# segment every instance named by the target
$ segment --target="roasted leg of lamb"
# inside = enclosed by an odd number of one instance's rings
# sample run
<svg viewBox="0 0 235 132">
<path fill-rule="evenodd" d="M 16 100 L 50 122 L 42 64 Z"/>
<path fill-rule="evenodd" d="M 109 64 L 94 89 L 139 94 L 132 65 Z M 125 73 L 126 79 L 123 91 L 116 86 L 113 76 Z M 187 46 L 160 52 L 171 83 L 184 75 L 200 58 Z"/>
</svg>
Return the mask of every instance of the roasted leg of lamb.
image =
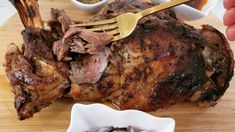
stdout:
<svg viewBox="0 0 235 132">
<path fill-rule="evenodd" d="M 162 11 L 141 19 L 132 35 L 120 41 L 111 42 L 112 37 L 102 32 L 98 33 L 92 32 L 88 29 L 78 28 L 69 28 L 71 21 L 64 11 L 52 9 L 52 19 L 47 24 L 51 29 L 45 30 L 38 20 L 41 20 L 39 13 L 35 13 L 34 18 L 26 18 L 31 16 L 25 14 L 28 7 L 22 5 L 29 5 L 35 1 L 23 1 L 29 4 L 21 4 L 20 0 L 15 0 L 11 2 L 19 9 L 19 13 L 26 28 L 22 33 L 24 41 L 21 51 L 13 44 L 6 54 L 6 72 L 12 86 L 15 97 L 15 105 L 20 119 L 25 119 L 31 117 L 36 112 L 47 106 L 53 101 L 60 97 L 65 96 L 81 101 L 91 101 L 99 102 L 108 101 L 114 104 L 121 109 L 137 109 L 147 111 L 157 110 L 184 101 L 194 102 L 203 106 L 214 106 L 224 93 L 229 86 L 229 82 L 233 75 L 234 62 L 233 61 L 233 54 L 224 35 L 214 28 L 208 25 L 203 25 L 201 29 L 197 29 L 184 23 L 176 18 L 174 12 L 170 10 Z M 89 21 L 95 21 L 112 18 L 120 14 L 127 12 L 138 12 L 146 8 L 153 6 L 153 4 L 137 0 L 116 0 L 103 9 L 101 14 L 97 15 Z M 38 6 L 30 9 L 38 11 Z M 31 24 L 35 22 L 40 24 Z"/>
</svg>

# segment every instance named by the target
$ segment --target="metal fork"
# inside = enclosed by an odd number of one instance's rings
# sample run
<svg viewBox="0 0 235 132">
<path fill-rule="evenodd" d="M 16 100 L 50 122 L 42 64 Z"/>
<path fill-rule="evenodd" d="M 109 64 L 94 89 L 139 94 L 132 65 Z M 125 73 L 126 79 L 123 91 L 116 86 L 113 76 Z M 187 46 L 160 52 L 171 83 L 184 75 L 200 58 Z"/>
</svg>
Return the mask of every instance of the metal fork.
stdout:
<svg viewBox="0 0 235 132">
<path fill-rule="evenodd" d="M 146 9 L 138 13 L 125 13 L 114 18 L 106 20 L 101 21 L 93 22 L 79 24 L 69 25 L 72 27 L 91 27 L 89 26 L 93 27 L 88 29 L 96 32 L 100 32 L 102 31 L 107 33 L 113 35 L 113 41 L 119 40 L 124 38 L 130 35 L 134 30 L 139 20 L 144 17 L 156 12 L 159 11 L 173 7 L 187 2 L 194 1 L 192 0 L 173 0 L 173 1 L 165 3 L 162 3 L 153 7 Z"/>
</svg>

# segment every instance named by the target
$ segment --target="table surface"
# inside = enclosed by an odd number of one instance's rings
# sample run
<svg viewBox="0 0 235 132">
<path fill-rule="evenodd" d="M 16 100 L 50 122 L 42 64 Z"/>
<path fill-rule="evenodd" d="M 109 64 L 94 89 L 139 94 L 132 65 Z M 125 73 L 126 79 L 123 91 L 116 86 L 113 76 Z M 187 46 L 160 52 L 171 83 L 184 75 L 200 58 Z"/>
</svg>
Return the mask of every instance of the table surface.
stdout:
<svg viewBox="0 0 235 132">
<path fill-rule="evenodd" d="M 8 44 L 13 43 L 20 45 L 22 44 L 22 39 L 20 33 L 23 28 L 18 16 L 14 15 L 11 19 L 6 22 L 0 29 L 0 98 L 0 132 L 31 132 L 40 131 L 38 132 L 49 131 L 62 132 L 67 130 L 70 120 L 70 111 L 72 106 L 75 102 L 70 99 L 60 99 L 56 101 L 51 105 L 47 108 L 36 114 L 35 113 L 34 118 L 23 121 L 19 121 L 17 118 L 16 112 L 13 105 L 14 96 L 11 92 L 9 84 L 5 76 L 4 67 L 3 68 L 4 60 L 4 55 L 6 51 Z M 184 103 L 178 104 L 161 111 L 155 112 L 151 112 L 153 115 L 162 117 L 169 116 L 176 120 L 176 131 L 182 132 L 180 131 L 191 132 L 189 131 L 198 132 L 204 131 L 219 132 L 223 131 L 231 132 L 235 131 L 235 97 L 234 99 L 235 91 L 235 80 L 234 77 L 230 84 L 230 86 L 221 100 L 215 107 L 204 109 L 198 107 L 194 104 L 188 103 Z M 85 13 L 77 10 L 68 2 L 64 0 L 40 0 L 40 6 L 43 18 L 45 20 L 49 19 L 49 15 L 50 7 L 54 7 L 67 10 L 66 11 L 73 20 L 84 20 L 90 18 L 91 15 Z M 221 21 L 216 17 L 210 14 L 209 16 L 203 19 L 188 23 L 191 25 L 198 27 L 203 24 L 208 24 L 212 25 L 218 29 L 222 32 L 225 32 L 226 27 L 224 27 Z M 235 43 L 231 41 L 231 46 L 234 52 L 235 50 Z"/>
</svg>

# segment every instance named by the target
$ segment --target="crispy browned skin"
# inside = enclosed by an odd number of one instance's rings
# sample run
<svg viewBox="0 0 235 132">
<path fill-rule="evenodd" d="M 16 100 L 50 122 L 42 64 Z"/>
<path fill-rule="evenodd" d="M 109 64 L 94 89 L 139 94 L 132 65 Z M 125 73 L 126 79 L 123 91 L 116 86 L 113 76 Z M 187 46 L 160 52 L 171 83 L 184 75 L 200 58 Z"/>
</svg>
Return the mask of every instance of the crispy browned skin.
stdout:
<svg viewBox="0 0 235 132">
<path fill-rule="evenodd" d="M 40 57 L 34 57 L 30 61 L 27 56 L 22 55 L 17 46 L 12 44 L 9 49 L 6 55 L 6 72 L 12 86 L 15 97 L 15 107 L 17 111 L 18 116 L 20 120 L 26 119 L 32 117 L 34 113 L 39 111 L 43 108 L 51 104 L 51 102 L 63 95 L 65 90 L 70 84 L 68 79 L 60 73 L 60 69 L 64 69 L 68 70 L 65 65 L 58 63 L 53 62 L 55 61 L 46 60 Z"/>
<path fill-rule="evenodd" d="M 132 35 L 120 41 L 109 43 L 109 39 L 103 43 L 101 38 L 106 35 L 90 33 L 81 29 L 68 29 L 71 22 L 68 16 L 66 16 L 64 11 L 52 9 L 52 19 L 48 24 L 51 30 L 45 30 L 33 23 L 42 21 L 39 16 L 35 16 L 36 20 L 29 18 L 25 19 L 27 11 L 22 6 L 18 0 L 14 2 L 21 16 L 21 18 L 26 28 L 22 33 L 24 41 L 21 52 L 15 45 L 12 44 L 6 55 L 6 72 L 12 86 L 15 97 L 15 106 L 20 119 L 25 119 L 30 117 L 36 112 L 49 105 L 51 102 L 64 95 L 67 87 L 71 86 L 67 95 L 77 100 L 96 101 L 109 101 L 122 109 L 137 109 L 146 111 L 157 110 L 182 101 L 190 101 L 205 106 L 213 106 L 222 96 L 228 87 L 233 74 L 234 62 L 233 54 L 229 45 L 223 34 L 211 26 L 205 25 L 200 30 L 186 24 L 176 19 L 175 15 L 172 11 L 168 10 L 156 13 L 141 20 Z M 142 0 L 117 0 L 102 11 L 104 12 L 94 17 L 91 21 L 111 18 L 125 12 L 137 12 L 143 9 L 153 6 L 153 4 L 143 2 Z M 27 6 L 32 4 L 36 0 L 25 0 Z M 38 7 L 36 4 L 34 8 L 38 12 Z M 97 43 L 103 44 L 98 48 Z M 91 40 L 92 45 L 87 46 Z M 81 38 L 81 32 L 85 33 Z M 90 53 L 91 47 L 94 52 Z M 66 32 L 68 36 L 63 37 Z M 66 41 L 62 42 L 65 37 Z"/>
<path fill-rule="evenodd" d="M 23 23 L 26 29 L 22 31 L 22 34 L 24 42 L 22 46 L 22 52 L 15 44 L 11 44 L 5 56 L 6 62 L 5 64 L 6 68 L 6 72 L 12 86 L 12 90 L 15 95 L 15 107 L 17 111 L 18 116 L 20 120 L 26 119 L 32 117 L 34 113 L 39 111 L 45 107 L 49 105 L 55 100 L 63 96 L 65 92 L 66 88 L 70 87 L 69 76 L 69 67 L 66 63 L 54 61 L 54 56 L 52 50 L 53 42 L 58 39 L 62 32 L 57 32 L 55 29 L 61 28 L 61 26 L 57 20 L 53 20 L 59 24 L 54 24 L 50 31 L 42 29 L 43 27 L 38 8 L 37 2 L 33 0 L 25 0 L 23 5 L 20 1 L 16 0 L 12 3 L 15 3 L 21 17 Z M 31 16 L 30 13 L 32 13 L 36 16 Z M 25 8 L 21 8 L 24 4 Z"/>
<path fill-rule="evenodd" d="M 46 38 L 50 36 L 46 31 L 39 29 L 27 29 L 22 32 L 24 39 L 22 53 L 15 44 L 11 44 L 5 57 L 6 61 L 6 72 L 12 86 L 13 91 L 15 95 L 15 107 L 20 120 L 26 119 L 32 117 L 34 113 L 39 111 L 43 108 L 49 105 L 56 99 L 64 95 L 65 90 L 71 85 L 68 79 L 68 72 L 69 68 L 67 64 L 61 62 L 57 62 L 53 60 L 53 56 L 52 51 L 49 46 L 50 42 L 46 41 L 40 34 L 44 34 Z"/>
<path fill-rule="evenodd" d="M 95 84 L 89 84 L 79 85 L 72 81 L 72 87 L 70 92 L 70 96 L 77 100 L 100 101 L 109 101 L 122 109 L 138 109 L 147 111 L 160 109 L 173 104 L 187 100 L 208 106 L 215 105 L 218 100 L 224 93 L 228 87 L 229 83 L 233 74 L 233 55 L 228 43 L 222 34 L 217 30 L 210 26 L 204 26 L 200 31 L 179 21 L 170 13 L 156 14 L 142 20 L 141 21 L 132 35 L 127 38 L 112 44 L 111 51 L 113 54 L 112 59 L 114 63 L 109 64 L 101 79 Z M 94 20 L 109 18 L 113 17 L 121 13 L 129 11 L 137 11 L 141 8 L 145 8 L 149 6 L 148 4 L 130 0 L 127 1 L 121 0 L 112 4 L 99 16 L 94 18 Z"/>
</svg>

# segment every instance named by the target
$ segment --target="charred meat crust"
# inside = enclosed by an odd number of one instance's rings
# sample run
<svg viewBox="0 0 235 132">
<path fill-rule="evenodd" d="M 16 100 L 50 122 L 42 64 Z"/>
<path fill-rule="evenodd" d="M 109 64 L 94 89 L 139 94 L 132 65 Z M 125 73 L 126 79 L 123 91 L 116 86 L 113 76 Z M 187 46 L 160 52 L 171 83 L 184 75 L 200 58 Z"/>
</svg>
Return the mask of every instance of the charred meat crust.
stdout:
<svg viewBox="0 0 235 132">
<path fill-rule="evenodd" d="M 133 35 L 114 46 L 119 48 L 113 50 L 119 54 L 124 54 L 129 51 L 127 59 L 132 66 L 130 71 L 124 67 L 120 78 L 124 76 L 124 81 L 120 83 L 119 90 L 108 96 L 109 100 L 114 103 L 122 109 L 129 109 L 131 108 L 145 110 L 156 110 L 178 102 L 183 101 L 190 97 L 193 93 L 205 83 L 208 79 L 205 73 L 205 67 L 201 53 L 200 55 L 202 45 L 197 45 L 203 42 L 202 36 L 200 40 L 199 32 L 191 27 L 177 22 L 178 21 L 164 22 L 153 18 L 152 23 L 145 24 L 148 26 L 139 26 Z M 121 60 L 120 64 L 129 65 L 121 55 L 122 60 Z M 175 27 L 175 32 L 170 32 L 168 31 Z M 133 104 L 138 100 L 139 104 Z M 137 56 L 133 58 L 132 54 Z M 101 78 L 102 83 L 104 82 Z M 102 84 L 100 84 L 102 88 Z"/>
<path fill-rule="evenodd" d="M 35 113 L 46 107 L 52 103 L 55 99 L 62 97 L 65 93 L 66 89 L 70 86 L 69 75 L 69 67 L 67 63 L 61 62 L 56 61 L 53 54 L 52 50 L 53 42 L 59 38 L 56 34 L 51 31 L 34 27 L 29 27 L 22 31 L 24 43 L 22 46 L 22 51 L 20 51 L 16 45 L 12 44 L 11 45 L 5 57 L 6 61 L 6 72 L 12 86 L 12 90 L 15 95 L 15 106 L 19 119 L 22 120 L 32 117 L 34 113 Z"/>
<path fill-rule="evenodd" d="M 110 43 L 111 38 L 105 34 L 98 34 L 82 29 L 69 29 L 70 20 L 63 10 L 51 9 L 52 19 L 48 23 L 50 30 L 42 29 L 40 14 L 35 0 L 23 0 L 24 5 L 20 0 L 11 0 L 18 10 L 21 17 L 22 21 L 26 28 L 22 33 L 24 41 L 21 52 L 13 43 L 5 55 L 6 63 L 6 72 L 12 86 L 12 90 L 15 95 L 15 106 L 20 120 L 32 117 L 34 113 L 39 111 L 52 103 L 56 99 L 65 95 L 80 101 L 110 101 L 121 109 L 137 109 L 147 111 L 158 110 L 183 101 L 189 101 L 197 103 L 204 106 L 213 106 L 222 96 L 228 87 L 233 74 L 234 63 L 232 51 L 227 41 L 222 33 L 210 26 L 204 25 L 202 29 L 196 29 L 178 20 L 175 15 L 171 10 L 162 11 L 142 19 L 139 23 L 132 35 L 122 40 Z M 93 21 L 112 18 L 122 13 L 129 12 L 137 12 L 143 9 L 153 6 L 153 4 L 137 0 L 117 0 L 110 4 L 98 15 L 90 20 Z"/>
<path fill-rule="evenodd" d="M 199 105 L 215 105 L 220 98 L 222 97 L 226 90 L 229 86 L 229 82 L 232 78 L 233 74 L 234 62 L 234 56 L 228 42 L 223 34 L 216 29 L 211 26 L 207 25 L 203 25 L 203 27 L 200 32 L 203 36 L 209 43 L 206 48 L 207 48 L 207 52 L 210 52 L 210 57 L 209 59 L 211 62 L 211 66 L 214 70 L 213 74 L 210 76 L 211 82 L 214 85 L 207 87 L 207 88 L 204 93 L 201 97 L 199 101 Z M 204 60 L 208 60 L 208 58 L 204 56 Z M 214 49 L 212 50 L 210 51 L 210 49 Z"/>
<path fill-rule="evenodd" d="M 159 13 L 145 18 L 140 21 L 138 26 L 133 34 L 126 39 L 113 43 L 111 47 L 111 51 L 116 64 L 110 63 L 100 80 L 94 85 L 89 85 L 89 89 L 93 88 L 89 94 L 89 98 L 93 94 L 94 96 L 99 95 L 93 100 L 109 100 L 121 109 L 139 109 L 148 111 L 160 109 L 178 102 L 188 100 L 199 103 L 205 103 L 209 106 L 215 104 L 217 100 L 221 97 L 227 88 L 232 75 L 233 75 L 233 56 L 226 40 L 222 34 L 212 27 L 204 26 L 204 28 L 200 30 L 196 29 L 177 20 L 174 15 L 169 12 Z M 150 4 L 141 4 L 137 2 L 119 0 L 120 4 L 112 3 L 107 9 L 103 11 L 104 13 L 94 18 L 92 21 L 97 20 L 111 18 L 121 13 L 129 11 L 136 12 L 138 8 L 142 9 L 152 5 Z M 82 94 L 85 88 L 81 88 L 77 97 L 73 92 L 73 87 L 72 87 L 69 95 L 78 100 L 86 100 Z M 211 49 L 209 52 L 215 56 L 211 58 L 213 64 L 208 63 L 204 53 L 207 49 Z M 219 40 L 221 41 L 216 41 L 219 46 L 215 47 L 212 40 Z M 210 31 L 207 36 L 202 32 Z M 217 49 L 224 49 L 223 54 Z M 218 63 L 223 64 L 222 69 Z M 218 86 L 221 82 L 224 86 Z M 220 83 L 215 83 L 219 79 Z M 212 35 L 215 37 L 208 37 Z M 221 45 L 226 45 L 225 47 Z"/>
</svg>

